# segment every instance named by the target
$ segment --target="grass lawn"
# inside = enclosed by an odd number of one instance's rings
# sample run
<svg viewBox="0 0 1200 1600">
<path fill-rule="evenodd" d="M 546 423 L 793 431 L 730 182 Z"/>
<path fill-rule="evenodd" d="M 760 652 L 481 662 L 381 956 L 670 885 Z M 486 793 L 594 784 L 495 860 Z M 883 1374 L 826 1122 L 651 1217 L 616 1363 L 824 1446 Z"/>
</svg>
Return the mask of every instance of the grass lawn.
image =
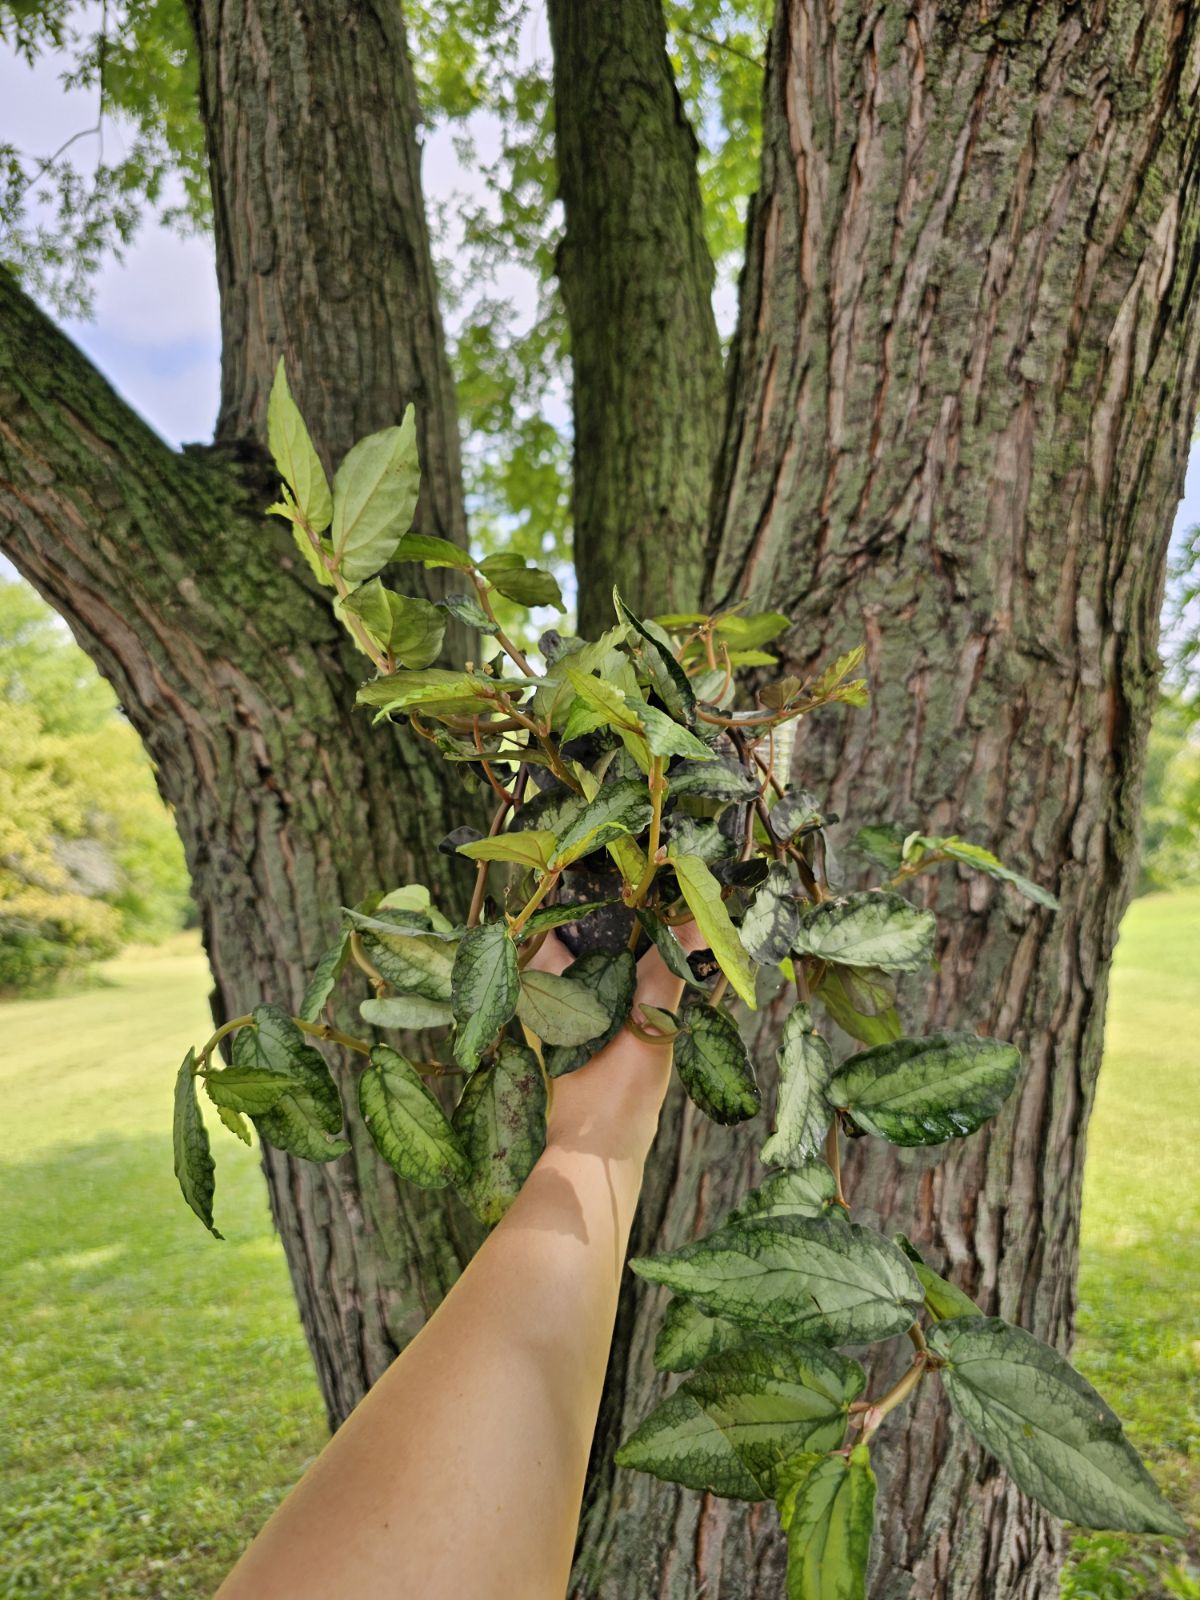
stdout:
<svg viewBox="0 0 1200 1600">
<path fill-rule="evenodd" d="M 234 1556 L 323 1441 L 323 1411 L 254 1154 L 217 1128 L 219 1222 L 228 1242 L 213 1241 L 181 1203 L 173 1175 L 169 1128 L 172 1074 L 188 1046 L 209 1036 L 208 974 L 195 939 L 183 937 L 160 949 L 128 953 L 105 969 L 106 986 L 57 999 L 4 1004 L 0 1015 L 0 1385 L 6 1413 L 0 1448 L 0 1597 L 190 1597 L 210 1595 Z"/>
<path fill-rule="evenodd" d="M 1146 1455 L 1168 1495 L 1193 1525 L 1200 1521 L 1200 1129 L 1200 889 L 1140 898 L 1123 923 L 1112 979 L 1104 1064 L 1090 1129 L 1083 1216 L 1077 1364 L 1120 1414 L 1135 1445 Z M 1200 1600 L 1200 1570 L 1190 1565 L 1177 1544 L 1112 1535 L 1079 1537 L 1063 1591 L 1072 1600 L 1157 1600 L 1165 1595 Z"/>
<path fill-rule="evenodd" d="M 182 938 L 159 950 L 130 952 L 105 968 L 105 986 L 53 1000 L 0 1006 L 0 1384 L 6 1411 L 0 1449 L 0 1600 L 205 1596 L 325 1435 L 320 1403 L 253 1154 L 226 1135 L 217 1140 L 218 1221 L 229 1242 L 211 1241 L 179 1199 L 171 1170 L 170 1107 L 174 1071 L 187 1046 L 207 1036 L 206 973 L 195 943 Z M 1200 1517 L 1200 1314 L 1200 1167 L 1194 1154 L 1200 1131 L 1200 891 L 1138 901 L 1122 933 L 1109 1026 L 1109 1052 L 1093 1125 L 1083 1233 L 1079 1363 L 1121 1413 L 1173 1499 L 1192 1518 Z M 1200 1582 L 1170 1545 L 1113 1536 L 1080 1538 L 1063 1590 L 1070 1600 L 1200 1600 Z"/>
</svg>

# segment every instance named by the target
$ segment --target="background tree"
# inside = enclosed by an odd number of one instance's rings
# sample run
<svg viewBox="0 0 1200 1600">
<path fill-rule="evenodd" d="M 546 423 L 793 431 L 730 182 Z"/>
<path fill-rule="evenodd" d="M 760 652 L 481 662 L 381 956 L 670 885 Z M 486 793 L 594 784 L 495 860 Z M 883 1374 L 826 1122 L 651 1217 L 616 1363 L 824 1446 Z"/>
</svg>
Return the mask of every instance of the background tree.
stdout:
<svg viewBox="0 0 1200 1600">
<path fill-rule="evenodd" d="M 181 927 L 188 905 L 186 866 L 171 816 L 160 800 L 140 740 L 116 708 L 114 697 L 47 606 L 22 583 L 0 582 L 0 990 L 30 990 L 77 970 L 131 940 L 158 938 Z"/>
<path fill-rule="evenodd" d="M 865 815 L 964 831 L 1058 890 L 1065 908 L 1055 920 L 980 882 L 930 888 L 949 930 L 931 1003 L 912 1027 L 976 1019 L 1023 1043 L 1029 1064 L 1018 1104 L 936 1174 L 878 1151 L 854 1180 L 885 1222 L 895 1206 L 925 1219 L 921 1242 L 983 1303 L 1059 1343 L 1070 1337 L 1083 1138 L 1099 1054 L 1108 959 L 1130 883 L 1169 513 L 1178 496 L 1196 401 L 1194 20 L 1163 1 L 1138 7 L 998 6 L 827 9 L 781 0 L 773 19 L 762 106 L 764 140 L 720 445 L 712 418 L 713 328 L 699 243 L 705 227 L 661 13 L 639 0 L 557 10 L 553 91 L 566 221 L 560 266 L 575 379 L 581 616 L 595 615 L 614 576 L 648 610 L 662 598 L 629 582 L 622 474 L 635 459 L 643 540 L 664 539 L 713 598 L 768 599 L 797 618 L 787 652 L 799 669 L 863 637 L 880 694 L 869 716 L 818 732 L 795 757 L 808 783 Z M 285 533 L 266 525 L 262 441 L 271 368 L 282 352 L 313 433 L 330 458 L 416 403 L 426 477 L 418 526 L 462 543 L 465 535 L 456 417 L 419 187 L 416 95 L 398 9 L 191 0 L 226 349 L 216 444 L 175 456 L 136 420 L 9 279 L 0 280 L 0 528 L 12 558 L 69 619 L 145 737 L 184 837 L 223 1020 L 267 992 L 295 1005 L 338 906 L 402 874 L 443 885 L 435 840 L 465 807 L 415 747 L 351 715 L 354 667 L 303 567 L 279 568 Z M 455 1203 L 399 1192 L 355 1126 L 353 1154 L 318 1170 L 266 1153 L 267 1182 L 332 1420 L 340 1419 L 439 1298 L 477 1235 Z M 585 1510 L 576 1586 L 579 1596 L 769 1593 L 782 1577 L 780 1544 L 752 1515 L 611 1470 L 611 1450 L 656 1390 L 647 1355 L 658 1299 L 628 1286 Z M 927 1414 L 922 1450 L 885 1464 L 886 1533 L 874 1585 L 878 1596 L 1045 1596 L 1055 1592 L 1055 1536 L 996 1472 L 944 1452 L 945 1419 Z M 696 1232 L 750 1180 L 752 1154 L 672 1100 L 649 1179 L 634 1247 L 644 1254 Z M 501 429 L 529 421 L 536 392 L 513 381 L 497 414 Z M 602 51 L 607 139 L 585 137 Z M 728 8 L 674 6 L 710 34 Z M 481 3 L 468 13 L 484 33 L 513 9 Z M 619 335 L 598 343 L 595 306 L 613 306 Z M 545 125 L 545 89 L 520 113 Z"/>
</svg>

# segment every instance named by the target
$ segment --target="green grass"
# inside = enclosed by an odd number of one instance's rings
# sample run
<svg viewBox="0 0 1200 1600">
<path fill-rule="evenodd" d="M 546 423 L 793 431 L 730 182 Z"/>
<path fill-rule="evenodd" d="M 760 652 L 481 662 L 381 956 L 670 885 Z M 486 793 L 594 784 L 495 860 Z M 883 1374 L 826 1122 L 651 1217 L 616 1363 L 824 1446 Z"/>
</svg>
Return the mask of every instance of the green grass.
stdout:
<svg viewBox="0 0 1200 1600">
<path fill-rule="evenodd" d="M 1200 1117 L 1200 889 L 1140 898 L 1131 908 L 1122 927 L 1112 980 L 1104 1064 L 1090 1128 L 1082 1229 L 1077 1364 L 1112 1404 L 1173 1502 L 1193 1524 L 1200 1522 Z M 1200 1574 L 1176 1544 L 1111 1535 L 1079 1536 L 1063 1590 L 1070 1600 L 1200 1600 Z"/>
<path fill-rule="evenodd" d="M 6 1412 L 0 1446 L 0 1597 L 199 1597 L 212 1592 L 235 1555 L 323 1441 L 323 1413 L 254 1154 L 224 1133 L 218 1145 L 220 1222 L 229 1242 L 212 1241 L 182 1204 L 173 1177 L 169 1130 L 172 1072 L 189 1044 L 208 1036 L 207 971 L 194 939 L 179 939 L 157 951 L 131 953 L 106 967 L 107 986 L 53 1000 L 5 1004 L 0 1010 L 0 1388 Z"/>
<path fill-rule="evenodd" d="M 182 938 L 155 952 L 129 952 L 105 970 L 106 985 L 60 998 L 0 1006 L 0 1384 L 7 1408 L 0 1443 L 0 1598 L 200 1596 L 212 1591 L 234 1556 L 323 1441 L 321 1407 L 253 1154 L 224 1134 L 217 1141 L 219 1222 L 229 1242 L 213 1242 L 180 1202 L 171 1171 L 169 1128 L 173 1073 L 187 1046 L 207 1036 L 207 974 L 194 942 Z M 1197 1162 L 1200 1035 L 1200 890 L 1138 901 L 1121 932 L 1110 1015 L 1108 1058 L 1093 1119 L 1083 1231 L 1079 1363 L 1120 1412 L 1174 1502 L 1194 1521 L 1200 1514 L 1197 1396 L 1200 1391 L 1200 1166 Z M 1177 1545 L 1113 1535 L 1080 1537 L 1063 1589 L 1068 1600 L 1200 1600 L 1200 1579 Z"/>
</svg>

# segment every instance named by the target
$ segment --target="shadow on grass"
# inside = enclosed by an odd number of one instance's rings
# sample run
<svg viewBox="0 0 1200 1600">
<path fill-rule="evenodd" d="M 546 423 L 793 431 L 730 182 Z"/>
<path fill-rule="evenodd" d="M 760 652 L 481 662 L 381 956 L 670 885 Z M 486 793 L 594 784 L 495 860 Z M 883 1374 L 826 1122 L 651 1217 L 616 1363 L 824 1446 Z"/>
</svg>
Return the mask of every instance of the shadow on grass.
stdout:
<svg viewBox="0 0 1200 1600">
<path fill-rule="evenodd" d="M 6 1427 L 0 1435 L 0 1596 L 102 1597 L 201 1595 L 210 1589 L 320 1445 L 324 1434 L 319 1395 L 252 1154 L 244 1151 L 221 1163 L 225 1244 L 212 1240 L 182 1203 L 173 1180 L 169 1139 L 148 1135 L 53 1148 L 37 1160 L 0 1165 L 0 1387 L 6 1395 Z"/>
</svg>

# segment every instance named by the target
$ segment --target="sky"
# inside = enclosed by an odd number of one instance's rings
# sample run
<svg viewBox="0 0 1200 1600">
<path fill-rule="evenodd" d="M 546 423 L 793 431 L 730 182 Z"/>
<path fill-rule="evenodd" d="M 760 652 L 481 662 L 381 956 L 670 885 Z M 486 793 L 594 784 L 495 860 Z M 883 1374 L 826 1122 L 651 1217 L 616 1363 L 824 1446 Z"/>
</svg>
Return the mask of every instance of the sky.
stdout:
<svg viewBox="0 0 1200 1600">
<path fill-rule="evenodd" d="M 143 226 L 122 262 L 106 259 L 96 276 L 93 319 L 67 322 L 64 328 L 127 400 L 172 445 L 211 438 L 219 397 L 219 312 L 211 246 L 207 238 L 183 238 L 151 222 Z M 38 154 L 57 148 L 67 136 L 95 120 L 93 94 L 65 91 L 58 80 L 59 64 L 44 57 L 32 70 L 0 45 L 0 137 Z M 427 138 L 423 158 L 424 189 L 431 200 L 450 199 L 457 193 L 479 191 L 457 158 L 448 129 Z M 1200 520 L 1200 450 L 1193 449 L 1184 495 L 1174 522 L 1175 541 Z M 498 286 L 525 315 L 532 311 L 535 287 L 527 273 L 507 271 Z M 545 23 L 535 14 L 525 48 L 531 53 L 546 54 Z M 719 289 L 718 318 L 727 329 L 736 309 L 728 284 Z M 489 130 L 485 122 L 474 130 L 483 149 Z M 105 139 L 120 141 L 120 128 L 109 125 Z"/>
</svg>

